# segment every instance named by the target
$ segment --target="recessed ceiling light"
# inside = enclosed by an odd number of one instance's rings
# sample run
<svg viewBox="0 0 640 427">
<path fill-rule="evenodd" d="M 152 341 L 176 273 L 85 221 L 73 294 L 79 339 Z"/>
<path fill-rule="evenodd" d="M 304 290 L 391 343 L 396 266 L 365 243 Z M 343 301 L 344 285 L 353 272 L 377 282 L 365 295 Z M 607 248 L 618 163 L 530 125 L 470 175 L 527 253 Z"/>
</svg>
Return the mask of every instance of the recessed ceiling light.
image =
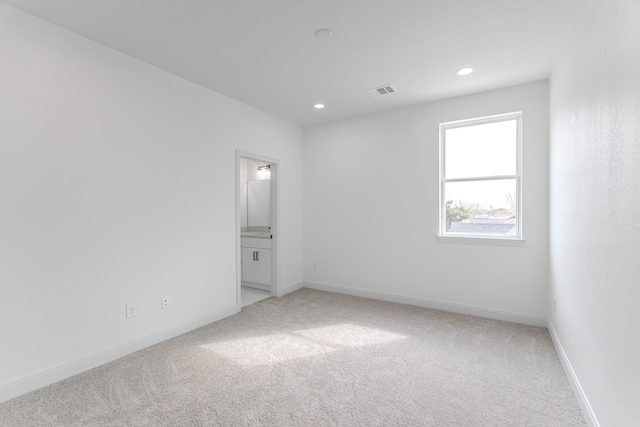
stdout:
<svg viewBox="0 0 640 427">
<path fill-rule="evenodd" d="M 465 67 L 457 70 L 456 73 L 459 76 L 465 76 L 470 74 L 474 72 L 474 69 L 470 67 Z"/>
<path fill-rule="evenodd" d="M 315 36 L 317 39 L 326 40 L 330 39 L 331 38 L 333 34 L 330 30 L 326 29 L 320 29 L 315 32 Z"/>
<path fill-rule="evenodd" d="M 317 104 L 316 105 L 315 103 L 314 108 L 318 109 L 322 109 L 325 108 L 325 105 L 320 103 Z"/>
</svg>

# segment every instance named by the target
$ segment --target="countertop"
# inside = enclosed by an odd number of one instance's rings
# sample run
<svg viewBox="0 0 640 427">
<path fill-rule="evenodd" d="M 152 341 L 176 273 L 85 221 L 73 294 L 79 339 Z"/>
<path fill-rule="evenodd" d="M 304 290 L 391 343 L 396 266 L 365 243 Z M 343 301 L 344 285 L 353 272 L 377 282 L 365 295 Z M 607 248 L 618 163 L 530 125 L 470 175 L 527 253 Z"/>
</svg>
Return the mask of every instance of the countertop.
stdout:
<svg viewBox="0 0 640 427">
<path fill-rule="evenodd" d="M 245 231 L 241 232 L 241 237 L 258 238 L 266 239 L 270 239 L 273 237 L 272 236 L 270 232 L 260 231 Z"/>
</svg>

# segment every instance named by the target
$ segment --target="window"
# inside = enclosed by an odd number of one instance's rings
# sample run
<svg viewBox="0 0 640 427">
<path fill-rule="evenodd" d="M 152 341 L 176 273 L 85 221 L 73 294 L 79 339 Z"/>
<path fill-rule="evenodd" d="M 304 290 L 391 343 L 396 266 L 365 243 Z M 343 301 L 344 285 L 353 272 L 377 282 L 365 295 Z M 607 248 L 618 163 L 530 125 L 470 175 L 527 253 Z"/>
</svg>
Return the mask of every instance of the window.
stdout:
<svg viewBox="0 0 640 427">
<path fill-rule="evenodd" d="M 520 188 L 521 112 L 440 124 L 441 157 L 440 178 L 440 236 L 476 237 L 506 239 L 521 239 L 521 193 Z"/>
</svg>

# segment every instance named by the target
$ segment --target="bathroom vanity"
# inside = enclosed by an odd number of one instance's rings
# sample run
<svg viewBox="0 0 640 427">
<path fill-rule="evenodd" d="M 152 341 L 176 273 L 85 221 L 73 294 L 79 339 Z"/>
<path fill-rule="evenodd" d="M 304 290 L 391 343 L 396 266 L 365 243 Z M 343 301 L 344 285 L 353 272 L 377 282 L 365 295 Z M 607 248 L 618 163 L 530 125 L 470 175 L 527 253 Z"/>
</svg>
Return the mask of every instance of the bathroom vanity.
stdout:
<svg viewBox="0 0 640 427">
<path fill-rule="evenodd" d="M 272 241 L 270 232 L 242 232 L 241 239 L 241 245 L 242 255 L 241 259 L 242 265 L 242 285 L 259 289 L 267 290 L 271 291 L 272 273 L 272 264 L 271 260 L 272 254 Z"/>
</svg>

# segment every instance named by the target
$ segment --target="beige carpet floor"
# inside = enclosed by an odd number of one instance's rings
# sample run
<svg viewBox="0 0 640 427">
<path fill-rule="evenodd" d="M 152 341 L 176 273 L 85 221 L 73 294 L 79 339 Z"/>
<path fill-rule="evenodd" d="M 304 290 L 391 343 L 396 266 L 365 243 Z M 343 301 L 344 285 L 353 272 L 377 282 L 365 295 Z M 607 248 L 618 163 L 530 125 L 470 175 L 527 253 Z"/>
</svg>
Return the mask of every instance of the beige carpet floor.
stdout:
<svg viewBox="0 0 640 427">
<path fill-rule="evenodd" d="M 312 290 L 302 289 L 280 299 L 270 298 L 243 309 L 241 313 L 44 388 L 0 404 L 0 426 L 404 426 L 586 426 L 546 329 Z"/>
</svg>

